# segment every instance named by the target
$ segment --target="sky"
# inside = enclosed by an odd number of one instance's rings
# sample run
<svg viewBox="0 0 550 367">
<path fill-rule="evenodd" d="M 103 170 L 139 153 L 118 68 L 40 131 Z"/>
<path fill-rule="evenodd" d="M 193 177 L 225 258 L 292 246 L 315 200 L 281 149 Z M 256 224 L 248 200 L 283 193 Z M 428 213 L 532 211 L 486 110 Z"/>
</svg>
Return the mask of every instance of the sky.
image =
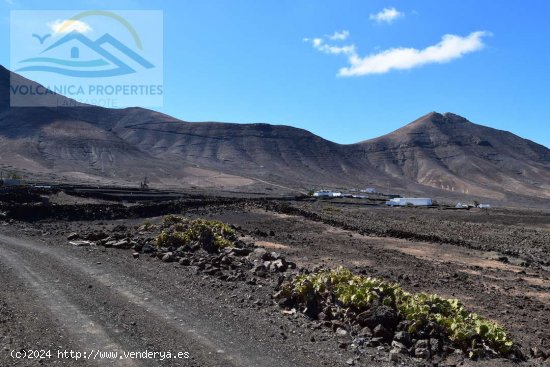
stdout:
<svg viewBox="0 0 550 367">
<path fill-rule="evenodd" d="M 476 123 L 508 131 L 550 147 L 550 28 L 548 21 L 550 2 L 546 0 L 517 1 L 503 0 L 392 1 L 362 0 L 333 1 L 311 0 L 255 1 L 251 0 L 151 1 L 126 0 L 108 1 L 61 1 L 0 0 L 0 64 L 10 67 L 10 10 L 161 10 L 163 15 L 163 58 L 164 102 L 157 110 L 187 121 L 215 121 L 249 123 L 261 122 L 299 127 L 338 143 L 349 144 L 386 134 L 431 111 L 457 113 Z"/>
</svg>

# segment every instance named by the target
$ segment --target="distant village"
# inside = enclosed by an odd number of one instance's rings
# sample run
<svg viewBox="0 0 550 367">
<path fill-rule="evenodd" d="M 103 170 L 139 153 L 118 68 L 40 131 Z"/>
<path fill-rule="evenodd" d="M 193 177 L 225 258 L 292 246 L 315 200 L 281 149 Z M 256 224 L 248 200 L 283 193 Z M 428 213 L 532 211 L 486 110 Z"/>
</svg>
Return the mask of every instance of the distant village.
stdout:
<svg viewBox="0 0 550 367">
<path fill-rule="evenodd" d="M 439 205 L 431 198 L 413 197 L 402 197 L 399 195 L 390 194 L 378 192 L 375 188 L 370 187 L 365 189 L 352 189 L 347 192 L 328 190 L 310 191 L 311 196 L 321 199 L 322 198 L 346 198 L 359 199 L 384 200 L 385 205 L 391 207 L 405 207 L 409 206 L 416 207 L 434 207 Z M 467 204 L 459 202 L 451 208 L 458 209 L 468 209 L 473 208 L 488 209 L 492 208 L 490 204 L 474 202 L 471 204 Z"/>
<path fill-rule="evenodd" d="M 339 191 L 326 189 L 315 191 L 310 191 L 309 196 L 320 199 L 363 199 L 376 202 L 389 207 L 438 207 L 442 206 L 431 198 L 419 197 L 403 197 L 395 194 L 383 193 L 372 187 L 362 189 L 351 189 Z M 28 185 L 17 173 L 8 173 L 0 172 L 0 187 L 11 187 Z M 492 205 L 485 203 L 480 203 L 475 201 L 470 204 L 459 202 L 450 206 L 445 204 L 445 208 L 456 209 L 469 209 L 473 208 L 486 209 L 490 209 Z M 149 187 L 149 183 L 146 177 L 140 184 L 140 190 L 147 190 Z M 38 188 L 48 188 L 51 186 L 37 185 L 29 185 Z"/>
</svg>

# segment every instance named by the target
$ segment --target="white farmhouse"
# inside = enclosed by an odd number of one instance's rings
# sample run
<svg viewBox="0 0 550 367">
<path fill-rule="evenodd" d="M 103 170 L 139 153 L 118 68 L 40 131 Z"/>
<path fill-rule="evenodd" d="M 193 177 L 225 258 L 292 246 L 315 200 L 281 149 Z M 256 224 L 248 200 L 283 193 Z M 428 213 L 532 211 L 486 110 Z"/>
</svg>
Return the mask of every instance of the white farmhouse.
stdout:
<svg viewBox="0 0 550 367">
<path fill-rule="evenodd" d="M 328 190 L 322 190 L 314 192 L 313 196 L 316 197 L 342 197 L 342 193 L 340 192 L 335 192 Z"/>
<path fill-rule="evenodd" d="M 360 190 L 360 191 L 364 193 L 368 193 L 372 194 L 377 193 L 377 190 L 374 188 L 368 188 Z"/>
<path fill-rule="evenodd" d="M 418 206 L 429 206 L 433 204 L 433 202 L 431 198 L 394 198 L 386 202 L 387 207 L 388 206 L 405 206 L 409 205 Z"/>
</svg>

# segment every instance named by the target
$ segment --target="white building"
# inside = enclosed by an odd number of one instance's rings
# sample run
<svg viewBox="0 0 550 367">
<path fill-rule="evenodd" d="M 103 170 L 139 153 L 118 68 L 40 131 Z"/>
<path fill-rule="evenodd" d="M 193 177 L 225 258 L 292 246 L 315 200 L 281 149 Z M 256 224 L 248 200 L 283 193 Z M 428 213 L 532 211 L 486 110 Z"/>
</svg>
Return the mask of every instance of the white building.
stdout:
<svg viewBox="0 0 550 367">
<path fill-rule="evenodd" d="M 490 209 L 491 207 L 491 205 L 489 204 L 480 204 L 479 203 L 478 208 L 483 209 Z"/>
<path fill-rule="evenodd" d="M 368 188 L 360 190 L 361 192 L 366 193 L 371 193 L 369 194 L 377 193 L 377 190 L 374 188 Z"/>
<path fill-rule="evenodd" d="M 433 204 L 433 202 L 431 198 L 394 198 L 386 202 L 386 205 L 391 206 L 405 206 L 409 205 L 418 206 L 429 206 Z"/>
<path fill-rule="evenodd" d="M 313 196 L 316 197 L 342 197 L 342 193 L 340 192 L 335 192 L 328 190 L 322 190 L 314 192 Z"/>
</svg>

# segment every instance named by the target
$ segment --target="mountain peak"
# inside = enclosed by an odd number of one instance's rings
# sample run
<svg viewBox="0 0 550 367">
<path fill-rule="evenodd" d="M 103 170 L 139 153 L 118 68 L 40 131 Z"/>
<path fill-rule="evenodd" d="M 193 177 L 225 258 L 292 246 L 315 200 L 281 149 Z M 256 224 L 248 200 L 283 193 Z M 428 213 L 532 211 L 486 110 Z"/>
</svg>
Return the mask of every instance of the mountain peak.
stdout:
<svg viewBox="0 0 550 367">
<path fill-rule="evenodd" d="M 433 111 L 412 122 L 412 124 L 416 125 L 425 123 L 429 122 L 434 123 L 446 124 L 451 123 L 469 123 L 470 121 L 463 117 L 459 115 L 450 112 L 446 112 L 442 114 L 435 111 Z"/>
<path fill-rule="evenodd" d="M 447 112 L 443 114 L 444 118 L 450 122 L 460 122 L 464 123 L 467 122 L 471 122 L 462 116 L 449 112 Z"/>
</svg>

